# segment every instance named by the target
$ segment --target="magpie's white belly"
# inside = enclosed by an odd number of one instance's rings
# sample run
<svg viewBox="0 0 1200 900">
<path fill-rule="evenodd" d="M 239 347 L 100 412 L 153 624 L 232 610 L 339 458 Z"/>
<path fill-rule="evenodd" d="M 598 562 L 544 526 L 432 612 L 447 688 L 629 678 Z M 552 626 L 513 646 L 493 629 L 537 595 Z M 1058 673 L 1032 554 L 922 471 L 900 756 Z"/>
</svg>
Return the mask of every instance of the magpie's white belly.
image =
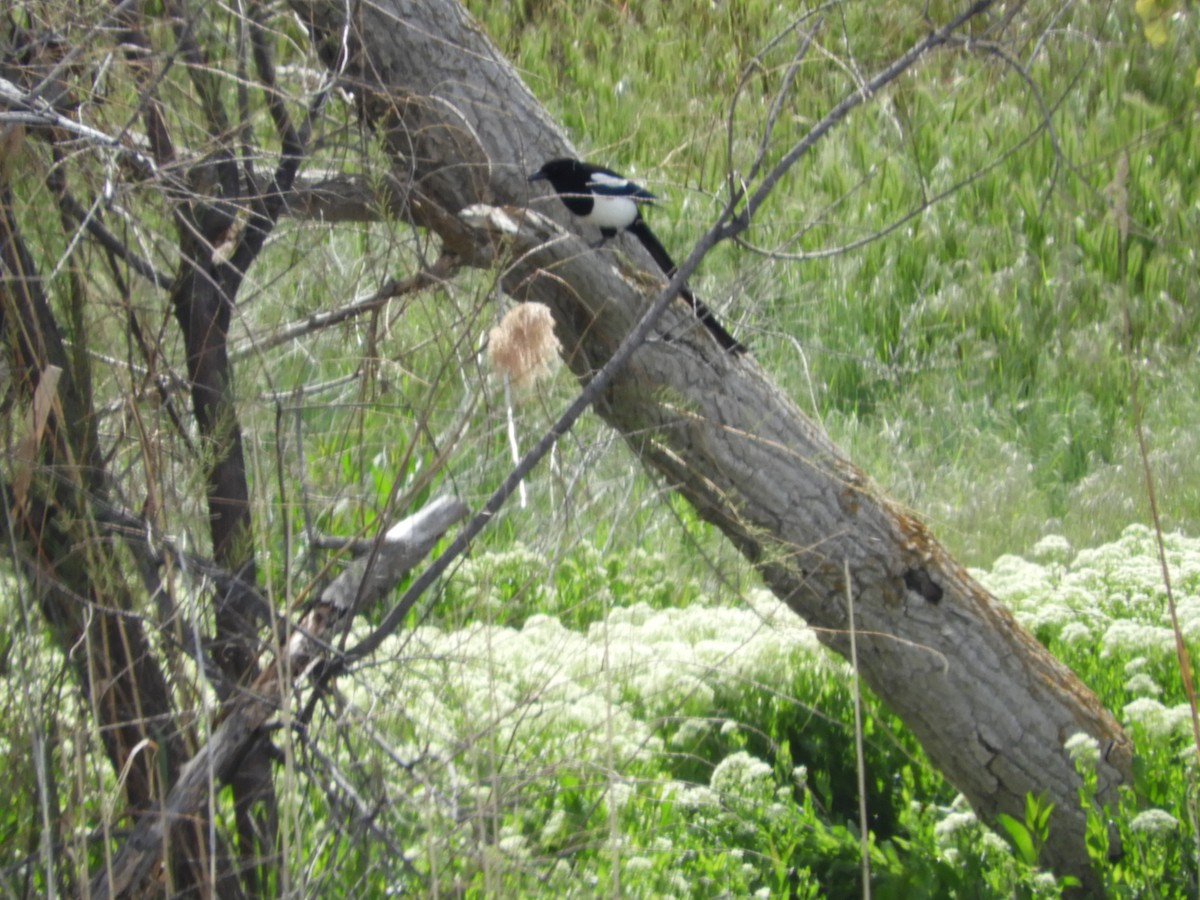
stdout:
<svg viewBox="0 0 1200 900">
<path fill-rule="evenodd" d="M 594 203 L 591 212 L 582 218 L 589 223 L 602 228 L 609 228 L 617 230 L 623 230 L 633 223 L 638 214 L 637 204 L 630 197 L 595 194 L 593 198 Z"/>
</svg>

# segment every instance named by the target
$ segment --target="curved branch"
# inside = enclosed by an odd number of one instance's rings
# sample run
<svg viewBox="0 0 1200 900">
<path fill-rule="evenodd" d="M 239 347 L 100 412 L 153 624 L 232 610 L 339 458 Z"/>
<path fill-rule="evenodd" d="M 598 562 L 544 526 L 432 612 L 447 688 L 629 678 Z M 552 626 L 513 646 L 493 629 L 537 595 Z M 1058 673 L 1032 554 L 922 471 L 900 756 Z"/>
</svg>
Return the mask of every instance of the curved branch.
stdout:
<svg viewBox="0 0 1200 900">
<path fill-rule="evenodd" d="M 742 209 L 722 230 L 722 238 L 729 237 L 745 229 L 781 179 L 824 135 L 846 118 L 851 111 L 864 103 L 884 87 L 890 84 L 933 50 L 950 42 L 961 28 L 994 5 L 995 0 L 977 0 L 972 5 L 918 42 L 893 62 L 867 80 L 861 89 L 848 95 L 816 123 L 802 139 L 794 145 L 768 173 L 756 189 L 748 197 Z"/>
</svg>

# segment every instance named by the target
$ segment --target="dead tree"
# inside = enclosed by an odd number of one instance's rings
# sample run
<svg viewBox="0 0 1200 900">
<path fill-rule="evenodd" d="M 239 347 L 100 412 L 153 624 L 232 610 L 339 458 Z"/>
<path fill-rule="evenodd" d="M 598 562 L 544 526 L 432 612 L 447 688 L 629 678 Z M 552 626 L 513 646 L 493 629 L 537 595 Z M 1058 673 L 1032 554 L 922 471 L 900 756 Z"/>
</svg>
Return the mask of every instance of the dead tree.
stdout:
<svg viewBox="0 0 1200 900">
<path fill-rule="evenodd" d="M 1027 794 L 1045 794 L 1055 807 L 1044 859 L 1056 870 L 1095 884 L 1084 842 L 1085 816 L 1077 798 L 1080 781 L 1062 745 L 1074 732 L 1087 732 L 1107 749 L 1100 771 L 1102 794 L 1130 778 L 1131 746 L 1114 718 L 1066 667 L 1056 660 L 953 560 L 916 517 L 891 501 L 776 387 L 753 359 L 725 355 L 679 300 L 661 318 L 659 333 L 640 347 L 595 405 L 598 413 L 624 436 L 645 464 L 722 531 L 759 570 L 767 584 L 840 652 L 846 652 L 851 607 L 863 680 L 911 727 L 932 761 L 986 819 L 1003 812 L 1021 819 Z M 363 92 L 363 116 L 388 140 L 398 180 L 411 187 L 407 215 L 442 238 L 445 249 L 475 264 L 503 266 L 502 285 L 515 297 L 541 302 L 553 310 L 567 363 L 585 382 L 609 359 L 640 315 L 648 294 L 582 241 L 544 234 L 513 212 L 534 205 L 571 227 L 556 205 L 541 203 L 525 177 L 548 159 L 577 154 L 502 55 L 453 0 L 386 0 L 357 8 L 347 22 L 341 5 L 320 0 L 292 0 L 328 66 L 339 68 Z M 947 22 L 869 83 L 878 87 L 919 60 L 952 44 L 959 27 L 988 10 L 984 1 Z M 477 204 L 510 207 L 518 225 L 513 234 L 468 227 L 459 213 Z M 754 194 L 732 198 L 725 217 L 710 231 L 711 243 L 745 228 L 753 211 Z M 651 285 L 659 284 L 655 267 L 627 240 L 621 246 Z M 685 277 L 699 259 L 695 253 L 680 267 Z M 846 99 L 847 110 L 870 94 Z"/>
</svg>

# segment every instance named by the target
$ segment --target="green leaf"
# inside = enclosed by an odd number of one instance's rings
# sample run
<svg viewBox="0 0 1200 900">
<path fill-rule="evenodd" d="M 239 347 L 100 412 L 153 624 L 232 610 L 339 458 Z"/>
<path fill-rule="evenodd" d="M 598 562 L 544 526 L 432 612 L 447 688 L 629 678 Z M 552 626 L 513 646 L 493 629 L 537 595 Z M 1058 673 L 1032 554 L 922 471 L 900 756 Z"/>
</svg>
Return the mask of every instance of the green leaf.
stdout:
<svg viewBox="0 0 1200 900">
<path fill-rule="evenodd" d="M 1008 835 L 1010 840 L 1019 859 L 1031 866 L 1036 865 L 1036 850 L 1032 834 L 1024 824 L 1009 815 L 1001 813 L 997 817 L 997 822 Z"/>
</svg>

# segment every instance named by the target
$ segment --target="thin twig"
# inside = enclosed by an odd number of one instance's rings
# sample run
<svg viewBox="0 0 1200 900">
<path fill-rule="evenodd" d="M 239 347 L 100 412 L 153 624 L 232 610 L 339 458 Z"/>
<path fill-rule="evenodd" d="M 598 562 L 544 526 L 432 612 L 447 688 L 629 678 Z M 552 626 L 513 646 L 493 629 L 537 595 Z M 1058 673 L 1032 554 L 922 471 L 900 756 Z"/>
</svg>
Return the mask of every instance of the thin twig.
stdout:
<svg viewBox="0 0 1200 900">
<path fill-rule="evenodd" d="M 995 0 L 977 0 L 969 8 L 913 45 L 910 49 L 867 81 L 862 88 L 849 94 L 814 125 L 805 136 L 790 149 L 762 180 L 752 194 L 747 197 L 739 213 L 724 225 L 720 238 L 724 239 L 745 230 L 777 184 L 804 155 L 829 131 L 847 117 L 852 110 L 861 105 L 923 58 L 930 51 L 948 43 L 959 28 L 991 7 Z M 739 190 L 730 202 L 740 201 L 743 193 Z"/>
<path fill-rule="evenodd" d="M 844 580 L 846 596 L 851 673 L 851 689 L 853 710 L 860 825 L 860 846 L 863 884 L 862 893 L 864 900 L 870 900 L 871 895 L 870 880 L 871 875 L 869 829 L 866 789 L 866 778 L 859 674 L 856 645 L 856 630 L 854 618 L 854 604 L 849 563 L 848 558 L 844 562 Z"/>
<path fill-rule="evenodd" d="M 0 77 L 0 100 L 19 108 L 0 112 L 0 124 L 22 124 L 57 128 L 108 148 L 119 154 L 127 156 L 147 172 L 156 174 L 158 170 L 156 163 L 149 157 L 135 150 L 102 131 L 77 122 L 59 113 L 44 101 L 34 98 L 6 79 Z"/>
<path fill-rule="evenodd" d="M 1145 487 L 1156 539 L 1156 543 L 1181 678 L 1190 709 L 1190 717 L 1196 761 L 1200 764 L 1200 713 L 1190 655 L 1181 630 L 1166 552 L 1154 481 L 1143 423 L 1142 411 L 1138 391 L 1138 372 L 1132 349 L 1132 325 L 1126 308 L 1127 349 L 1130 374 L 1130 392 L 1133 422 L 1142 464 Z"/>
<path fill-rule="evenodd" d="M 324 312 L 315 313 L 304 319 L 286 325 L 264 338 L 250 339 L 234 347 L 231 351 L 231 358 L 236 361 L 250 354 L 263 352 L 348 320 L 377 310 L 393 298 L 420 291 L 443 282 L 452 277 L 462 263 L 456 257 L 442 255 L 430 266 L 402 279 L 390 279 L 375 291 L 344 306 Z"/>
<path fill-rule="evenodd" d="M 126 263 L 135 273 L 161 289 L 169 289 L 172 280 L 170 276 L 160 272 L 148 261 L 133 251 L 101 222 L 98 208 L 94 213 L 82 206 L 79 202 L 65 187 L 65 180 L 59 170 L 55 169 L 52 178 L 48 178 L 48 182 L 59 202 L 61 209 L 81 226 L 106 250 Z"/>
</svg>

